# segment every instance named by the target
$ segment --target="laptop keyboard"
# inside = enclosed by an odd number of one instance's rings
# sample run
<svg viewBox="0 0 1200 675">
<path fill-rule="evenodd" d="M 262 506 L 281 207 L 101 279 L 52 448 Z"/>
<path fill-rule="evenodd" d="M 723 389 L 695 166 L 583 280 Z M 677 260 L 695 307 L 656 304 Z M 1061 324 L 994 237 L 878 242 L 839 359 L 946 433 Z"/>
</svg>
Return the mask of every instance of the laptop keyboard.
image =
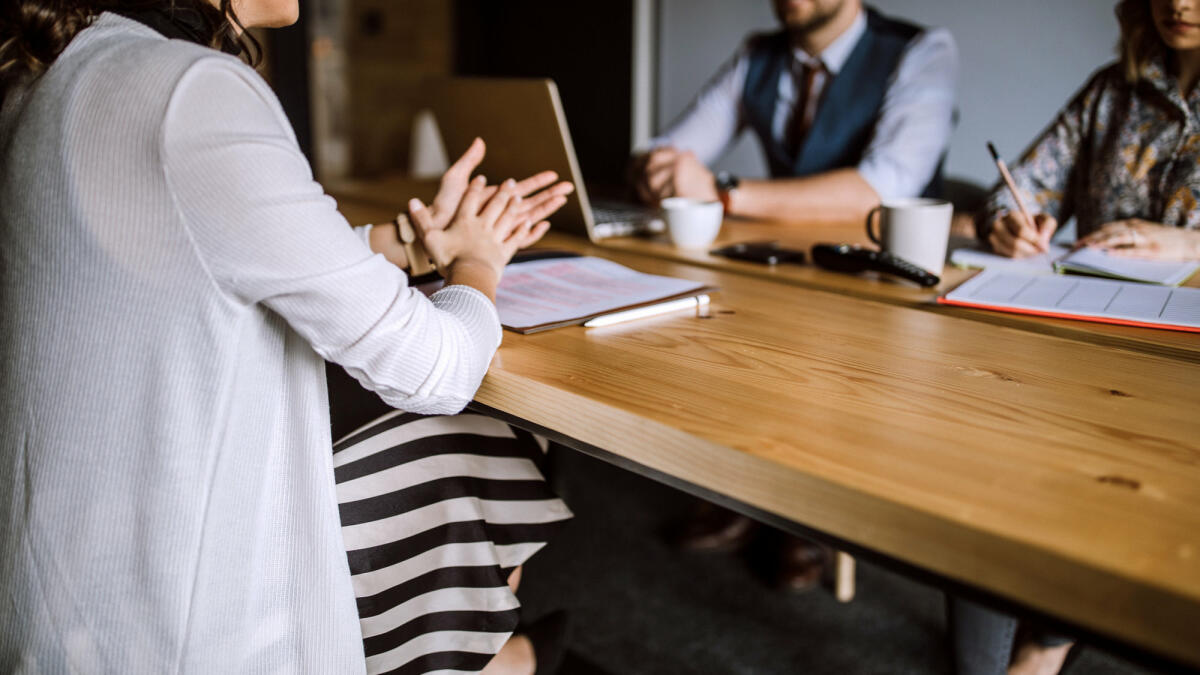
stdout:
<svg viewBox="0 0 1200 675">
<path fill-rule="evenodd" d="M 593 202 L 592 213 L 595 225 L 594 232 L 597 237 L 627 236 L 637 234 L 659 233 L 665 231 L 665 223 L 661 216 L 661 211 L 651 208 L 612 202 Z"/>
</svg>

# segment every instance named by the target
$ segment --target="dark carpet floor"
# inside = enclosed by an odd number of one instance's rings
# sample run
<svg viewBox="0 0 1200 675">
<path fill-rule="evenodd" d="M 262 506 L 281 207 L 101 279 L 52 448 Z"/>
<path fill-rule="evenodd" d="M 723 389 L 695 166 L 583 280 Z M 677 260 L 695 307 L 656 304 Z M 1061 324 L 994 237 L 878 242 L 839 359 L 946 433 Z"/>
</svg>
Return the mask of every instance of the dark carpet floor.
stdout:
<svg viewBox="0 0 1200 675">
<path fill-rule="evenodd" d="M 769 571 L 757 560 L 770 558 L 770 536 L 739 555 L 678 554 L 664 542 L 664 531 L 688 512 L 692 499 L 687 495 L 573 451 L 558 450 L 553 481 L 577 515 L 553 542 L 527 565 L 520 594 L 528 616 L 536 617 L 561 607 L 570 611 L 573 632 L 563 675 L 811 674 L 948 673 L 943 593 L 860 559 L 857 598 L 850 604 L 839 604 L 827 589 L 791 596 L 768 587 Z M 1153 673 L 1099 650 L 1085 647 L 1065 672 L 1069 675 Z"/>
</svg>

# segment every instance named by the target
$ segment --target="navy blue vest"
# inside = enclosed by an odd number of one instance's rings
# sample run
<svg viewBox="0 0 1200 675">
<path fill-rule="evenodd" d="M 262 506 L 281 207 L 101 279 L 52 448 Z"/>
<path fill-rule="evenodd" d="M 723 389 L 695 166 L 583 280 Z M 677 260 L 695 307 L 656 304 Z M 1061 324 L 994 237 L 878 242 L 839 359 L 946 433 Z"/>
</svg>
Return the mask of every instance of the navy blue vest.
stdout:
<svg viewBox="0 0 1200 675">
<path fill-rule="evenodd" d="M 763 36 L 751 45 L 743 99 L 743 108 L 751 127 L 759 138 L 773 177 L 805 176 L 858 165 L 872 137 L 889 81 L 910 41 L 922 32 L 919 27 L 887 18 L 867 8 L 867 28 L 837 75 L 826 82 L 816 117 L 796 156 L 792 156 L 781 141 L 772 138 L 772 123 L 777 103 L 779 78 L 788 73 L 793 56 L 786 31 Z M 922 196 L 938 196 L 941 191 L 941 165 Z"/>
</svg>

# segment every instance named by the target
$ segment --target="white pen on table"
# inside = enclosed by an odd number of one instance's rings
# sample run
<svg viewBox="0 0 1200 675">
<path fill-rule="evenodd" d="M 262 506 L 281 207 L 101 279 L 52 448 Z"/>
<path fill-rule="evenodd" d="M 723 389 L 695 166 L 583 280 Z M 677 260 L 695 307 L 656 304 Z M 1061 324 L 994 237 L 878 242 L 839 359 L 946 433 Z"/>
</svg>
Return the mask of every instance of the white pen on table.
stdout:
<svg viewBox="0 0 1200 675">
<path fill-rule="evenodd" d="M 710 303 L 710 298 L 706 293 L 697 296 L 679 299 L 599 316 L 585 322 L 583 326 L 589 328 L 607 326 L 632 320 L 654 316 L 680 310 L 703 307 Z"/>
</svg>

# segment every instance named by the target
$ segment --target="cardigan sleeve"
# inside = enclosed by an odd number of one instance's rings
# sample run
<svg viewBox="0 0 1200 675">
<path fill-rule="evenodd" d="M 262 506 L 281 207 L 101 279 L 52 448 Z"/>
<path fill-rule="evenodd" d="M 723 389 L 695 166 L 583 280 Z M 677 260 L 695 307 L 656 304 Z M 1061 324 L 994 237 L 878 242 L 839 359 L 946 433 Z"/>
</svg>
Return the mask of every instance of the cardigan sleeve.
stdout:
<svg viewBox="0 0 1200 675">
<path fill-rule="evenodd" d="M 372 253 L 317 184 L 276 99 L 256 73 L 233 59 L 214 56 L 198 60 L 180 79 L 165 111 L 161 134 L 161 164 L 182 221 L 217 290 L 232 303 L 263 306 L 278 314 L 323 357 L 340 365 L 393 406 L 413 412 L 447 414 L 460 411 L 473 396 L 501 339 L 497 310 L 484 294 L 465 286 L 449 286 L 429 299 L 408 285 L 406 274 L 379 255 Z"/>
</svg>

